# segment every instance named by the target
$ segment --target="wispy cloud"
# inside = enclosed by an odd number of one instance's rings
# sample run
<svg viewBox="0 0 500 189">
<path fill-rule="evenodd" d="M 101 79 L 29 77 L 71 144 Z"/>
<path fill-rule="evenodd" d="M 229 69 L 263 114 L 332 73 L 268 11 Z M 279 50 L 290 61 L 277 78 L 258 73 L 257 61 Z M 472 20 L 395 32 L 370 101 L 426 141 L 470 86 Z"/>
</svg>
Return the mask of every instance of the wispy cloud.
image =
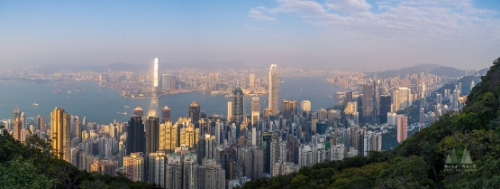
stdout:
<svg viewBox="0 0 500 189">
<path fill-rule="evenodd" d="M 364 12 L 368 11 L 372 6 L 369 4 L 364 0 L 329 0 L 325 2 L 325 6 L 330 9 L 335 11 L 348 12 L 346 13 Z"/>
<path fill-rule="evenodd" d="M 248 15 L 249 15 L 250 18 L 258 20 L 265 20 L 272 21 L 276 19 L 267 15 L 266 16 L 268 8 L 261 6 L 259 7 L 251 8 Z"/>
<path fill-rule="evenodd" d="M 249 17 L 259 20 L 275 20 L 274 18 L 266 15 L 289 14 L 296 14 L 300 16 L 310 23 L 328 30 L 343 31 L 350 34 L 369 38 L 382 39 L 393 39 L 398 40 L 403 38 L 408 39 L 415 38 L 431 40 L 435 38 L 447 40 L 455 40 L 475 38 L 492 38 L 496 40 L 500 40 L 500 33 L 494 31 L 499 31 L 500 27 L 500 21 L 497 11 L 475 8 L 472 1 L 468 0 L 413 0 L 395 1 L 389 0 L 378 2 L 375 8 L 379 10 L 377 13 L 371 11 L 372 6 L 364 0 L 329 0 L 322 2 L 307 0 L 278 0 L 278 7 L 257 7 L 250 9 Z"/>
</svg>

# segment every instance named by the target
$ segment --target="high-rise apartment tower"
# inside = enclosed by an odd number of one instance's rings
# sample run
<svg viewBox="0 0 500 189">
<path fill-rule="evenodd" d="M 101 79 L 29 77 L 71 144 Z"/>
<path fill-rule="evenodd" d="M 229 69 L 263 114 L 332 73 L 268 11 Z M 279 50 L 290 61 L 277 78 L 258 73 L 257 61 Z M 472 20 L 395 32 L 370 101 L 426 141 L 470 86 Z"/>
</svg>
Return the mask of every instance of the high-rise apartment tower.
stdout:
<svg viewBox="0 0 500 189">
<path fill-rule="evenodd" d="M 279 110 L 278 103 L 279 95 L 278 97 L 279 89 L 279 82 L 278 71 L 278 67 L 276 64 L 272 64 L 270 68 L 269 75 L 269 90 L 268 94 L 269 98 L 268 103 L 268 107 L 271 111 L 272 116 L 273 115 L 277 115 Z"/>
<path fill-rule="evenodd" d="M 70 152 L 71 138 L 70 133 L 70 129 L 71 115 L 66 113 L 63 108 L 55 108 L 51 113 L 51 121 L 52 143 L 52 147 L 57 157 L 66 161 L 70 162 L 71 153 Z"/>
</svg>

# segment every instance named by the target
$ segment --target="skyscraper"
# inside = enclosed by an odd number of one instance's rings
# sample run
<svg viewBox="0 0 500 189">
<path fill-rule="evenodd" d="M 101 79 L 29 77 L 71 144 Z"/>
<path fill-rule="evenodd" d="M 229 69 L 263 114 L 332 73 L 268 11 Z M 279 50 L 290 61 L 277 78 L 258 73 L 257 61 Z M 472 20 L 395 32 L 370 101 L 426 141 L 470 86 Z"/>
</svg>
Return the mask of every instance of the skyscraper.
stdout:
<svg viewBox="0 0 500 189">
<path fill-rule="evenodd" d="M 373 86 L 371 85 L 363 85 L 363 90 L 362 109 L 363 122 L 368 122 L 372 121 L 373 105 Z"/>
<path fill-rule="evenodd" d="M 56 157 L 64 160 L 70 162 L 71 151 L 70 150 L 71 141 L 70 130 L 71 115 L 66 113 L 63 108 L 55 108 L 51 114 L 51 120 L 52 142 L 52 147 L 55 152 Z"/>
<path fill-rule="evenodd" d="M 27 122 L 25 113 L 23 112 L 21 112 L 21 117 L 22 125 L 22 129 L 27 129 L 27 123 L 25 122 Z"/>
<path fill-rule="evenodd" d="M 382 95 L 380 98 L 380 106 L 379 121 L 382 123 L 387 123 L 387 113 L 390 112 L 391 112 L 391 96 L 387 95 Z"/>
<path fill-rule="evenodd" d="M 156 184 L 162 187 L 165 187 L 165 176 L 167 160 L 167 155 L 164 151 L 159 151 L 154 153 L 150 153 L 148 156 L 148 163 L 147 161 L 148 169 L 148 182 L 154 184 Z"/>
<path fill-rule="evenodd" d="M 254 88 L 255 84 L 255 73 L 254 75 L 253 73 L 249 75 L 249 86 L 250 88 Z"/>
<path fill-rule="evenodd" d="M 143 182 L 145 181 L 145 157 L 143 153 L 141 152 L 135 152 L 137 153 L 132 153 L 128 156 L 123 157 L 123 170 L 126 176 L 130 179 L 134 181 L 138 181 Z"/>
<path fill-rule="evenodd" d="M 160 142 L 159 134 L 160 129 L 159 128 L 159 118 L 157 117 L 149 117 L 146 124 L 146 154 L 154 153 L 159 150 L 159 146 Z"/>
<path fill-rule="evenodd" d="M 395 111 L 403 110 L 411 106 L 411 100 L 410 95 L 411 97 L 411 92 L 409 88 L 405 87 L 400 87 L 398 90 L 399 97 L 398 95 L 397 102 L 395 103 L 399 104 L 399 109 L 393 110 L 393 111 L 397 112 Z"/>
<path fill-rule="evenodd" d="M 171 120 L 171 111 L 169 107 L 168 106 L 164 106 L 162 109 L 162 118 L 163 122 L 167 122 L 167 121 Z"/>
<path fill-rule="evenodd" d="M 13 135 L 14 139 L 19 140 L 20 140 L 21 137 L 22 123 L 21 119 L 18 117 L 16 117 L 13 123 Z"/>
<path fill-rule="evenodd" d="M 400 110 L 400 105 L 399 101 L 400 97 L 399 94 L 399 90 L 395 89 L 397 90 L 393 90 L 391 95 L 392 99 L 392 112 L 396 112 Z"/>
<path fill-rule="evenodd" d="M 17 119 L 15 118 L 20 118 L 21 117 L 21 113 L 20 108 L 16 107 L 13 111 L 13 120 Z"/>
<path fill-rule="evenodd" d="M 297 114 L 297 101 L 295 100 L 288 100 L 284 99 L 282 102 L 282 112 L 283 118 L 288 119 L 289 119 L 292 114 Z"/>
<path fill-rule="evenodd" d="M 238 86 L 234 88 L 232 92 L 232 116 L 231 114 L 232 119 L 231 121 L 237 125 L 237 128 L 243 121 L 243 93 L 240 87 L 238 87 Z"/>
<path fill-rule="evenodd" d="M 153 92 L 155 93 L 159 92 L 159 80 L 158 63 L 158 58 L 155 58 L 154 62 L 153 79 Z"/>
<path fill-rule="evenodd" d="M 133 110 L 134 114 L 134 116 L 141 117 L 145 116 L 144 115 L 144 110 L 140 107 L 139 106 L 137 107 Z"/>
<path fill-rule="evenodd" d="M 229 118 L 227 118 L 229 121 L 232 120 L 232 101 L 228 101 L 228 110 L 227 117 Z"/>
<path fill-rule="evenodd" d="M 162 87 L 162 91 L 167 92 L 171 92 L 175 90 L 176 88 L 176 81 L 175 76 L 174 76 L 170 74 L 162 74 L 162 83 L 161 81 Z"/>
<path fill-rule="evenodd" d="M 199 166 L 198 167 L 198 174 L 199 188 L 210 189 L 216 189 L 225 188 L 225 171 L 220 164 L 216 164 L 218 163 L 213 159 L 209 159 L 205 161 L 203 161 L 203 163 Z"/>
<path fill-rule="evenodd" d="M 260 119 L 260 113 L 255 111 L 252 111 L 251 117 L 251 121 L 252 127 L 257 127 L 257 125 Z"/>
<path fill-rule="evenodd" d="M 256 96 L 257 97 L 252 97 L 251 106 L 251 111 L 253 112 L 255 111 L 260 113 L 260 98 Z"/>
<path fill-rule="evenodd" d="M 41 132 L 46 132 L 46 121 L 45 116 L 39 116 L 37 117 L 38 121 L 38 126 Z"/>
<path fill-rule="evenodd" d="M 194 123 L 196 128 L 200 118 L 200 106 L 196 101 L 192 101 L 192 102 L 189 107 L 189 118 L 190 118 L 192 123 Z"/>
<path fill-rule="evenodd" d="M 169 120 L 164 123 L 160 125 L 160 133 L 159 135 L 160 139 L 159 150 L 165 151 L 168 153 L 172 153 L 176 150 L 174 149 L 179 146 L 177 142 L 179 137 L 178 135 L 179 129 L 177 124 L 172 124 L 172 121 Z"/>
<path fill-rule="evenodd" d="M 407 138 L 408 124 L 408 118 L 406 115 L 402 115 L 402 114 L 397 116 L 397 141 L 400 143 L 406 139 Z"/>
<path fill-rule="evenodd" d="M 278 106 L 278 102 L 279 96 L 278 98 L 279 87 L 278 68 L 279 67 L 275 64 L 272 64 L 270 68 L 269 75 L 269 90 L 268 94 L 269 98 L 268 103 L 268 107 L 271 111 L 272 116 L 273 115 L 277 115 L 278 113 L 279 108 Z"/>
<path fill-rule="evenodd" d="M 311 102 L 308 100 L 303 100 L 301 103 L 301 109 L 303 112 L 307 112 L 311 111 Z"/>
<path fill-rule="evenodd" d="M 126 146 L 126 154 L 129 155 L 135 152 L 139 152 L 146 153 L 146 141 L 144 129 L 144 125 L 142 121 L 142 117 L 138 116 L 133 116 L 128 123 L 127 133 Z"/>
<path fill-rule="evenodd" d="M 85 115 L 82 120 L 83 129 L 84 128 L 86 128 L 87 124 L 87 118 Z"/>
<path fill-rule="evenodd" d="M 346 92 L 346 102 L 350 102 L 353 101 L 352 91 L 348 91 L 350 92 Z"/>
<path fill-rule="evenodd" d="M 374 83 L 374 93 L 373 91 L 374 99 L 374 110 L 373 108 L 374 114 L 375 122 L 379 122 L 378 117 L 380 113 L 380 105 L 379 82 L 377 79 L 377 75 L 375 72 Z"/>
</svg>

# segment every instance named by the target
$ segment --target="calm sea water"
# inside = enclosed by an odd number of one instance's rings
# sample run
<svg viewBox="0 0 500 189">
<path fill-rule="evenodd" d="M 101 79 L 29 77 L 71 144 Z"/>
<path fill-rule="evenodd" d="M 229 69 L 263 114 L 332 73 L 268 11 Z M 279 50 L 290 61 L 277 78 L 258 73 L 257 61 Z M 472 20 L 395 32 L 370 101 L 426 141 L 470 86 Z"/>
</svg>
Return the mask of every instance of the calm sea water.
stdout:
<svg viewBox="0 0 500 189">
<path fill-rule="evenodd" d="M 62 107 L 68 112 L 73 115 L 77 115 L 81 117 L 86 116 L 89 122 L 96 122 L 100 124 L 106 124 L 111 122 L 116 119 L 118 121 L 127 121 L 133 113 L 133 108 L 140 106 L 144 109 L 146 115 L 149 108 L 151 99 L 128 99 L 120 96 L 120 92 L 109 88 L 102 88 L 96 82 L 86 81 L 77 82 L 80 87 L 85 87 L 86 91 L 75 92 L 76 87 L 66 86 L 59 95 L 53 92 L 58 89 L 54 84 L 61 82 L 34 83 L 28 82 L 4 81 L 0 83 L 0 119 L 12 119 L 13 108 L 18 107 L 25 113 L 27 118 L 35 117 L 39 115 L 46 116 L 48 123 L 50 119 L 50 112 L 56 107 Z M 286 82 L 280 84 L 280 91 L 279 95 L 280 103 L 282 99 L 297 100 L 299 108 L 301 100 L 310 100 L 312 104 L 312 109 L 326 108 L 333 106 L 337 103 L 333 96 L 338 92 L 346 89 L 322 82 L 326 77 L 286 77 L 281 79 Z M 161 97 L 158 101 L 158 107 L 168 106 L 171 110 L 171 116 L 174 121 L 181 117 L 187 117 L 189 104 L 194 100 L 198 102 L 201 108 L 207 115 L 218 114 L 227 116 L 227 102 L 230 100 L 222 95 L 205 94 L 193 92 L 189 93 L 169 95 Z M 251 97 L 244 96 L 246 114 L 249 114 Z M 267 106 L 268 95 L 259 96 L 261 101 L 261 110 Z M 38 103 L 40 106 L 33 106 L 33 103 Z M 121 114 L 127 111 L 127 115 Z M 67 93 L 70 89 L 71 93 Z"/>
</svg>

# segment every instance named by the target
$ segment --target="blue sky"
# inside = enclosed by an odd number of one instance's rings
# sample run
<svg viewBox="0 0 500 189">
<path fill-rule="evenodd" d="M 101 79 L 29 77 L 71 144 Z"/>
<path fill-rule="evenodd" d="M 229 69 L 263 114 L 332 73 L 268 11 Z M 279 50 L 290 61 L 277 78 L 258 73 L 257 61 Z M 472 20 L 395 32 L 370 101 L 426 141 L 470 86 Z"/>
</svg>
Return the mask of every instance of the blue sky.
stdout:
<svg viewBox="0 0 500 189">
<path fill-rule="evenodd" d="M 126 62 L 136 64 L 149 64 L 157 56 L 161 63 L 193 65 L 211 64 L 215 66 L 231 64 L 236 66 L 267 67 L 273 63 L 286 67 L 321 68 L 348 70 L 376 69 L 380 70 L 400 68 L 421 63 L 433 63 L 460 68 L 480 68 L 489 66 L 495 58 L 500 57 L 500 0 L 471 1 L 467 0 L 405 0 L 401 1 L 387 0 L 329 0 L 323 1 L 279 0 L 275 1 L 148 1 L 0 1 L 0 65 L 7 67 L 53 64 L 108 64 L 116 62 Z"/>
</svg>

